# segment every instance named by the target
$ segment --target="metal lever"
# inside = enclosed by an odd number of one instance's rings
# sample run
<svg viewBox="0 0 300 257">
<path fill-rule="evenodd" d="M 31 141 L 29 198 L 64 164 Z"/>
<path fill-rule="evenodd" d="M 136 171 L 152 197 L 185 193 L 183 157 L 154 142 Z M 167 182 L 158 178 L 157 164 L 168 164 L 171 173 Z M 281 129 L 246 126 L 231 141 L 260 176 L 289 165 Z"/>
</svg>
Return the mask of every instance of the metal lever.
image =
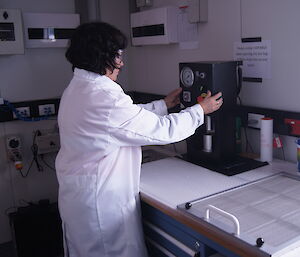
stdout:
<svg viewBox="0 0 300 257">
<path fill-rule="evenodd" d="M 227 218 L 233 222 L 235 226 L 235 231 L 234 235 L 239 236 L 240 234 L 240 226 L 239 221 L 234 215 L 227 212 L 212 205 L 208 205 L 206 208 L 205 213 L 205 220 L 209 221 L 210 211 L 214 211 L 223 216 L 226 218 Z"/>
</svg>

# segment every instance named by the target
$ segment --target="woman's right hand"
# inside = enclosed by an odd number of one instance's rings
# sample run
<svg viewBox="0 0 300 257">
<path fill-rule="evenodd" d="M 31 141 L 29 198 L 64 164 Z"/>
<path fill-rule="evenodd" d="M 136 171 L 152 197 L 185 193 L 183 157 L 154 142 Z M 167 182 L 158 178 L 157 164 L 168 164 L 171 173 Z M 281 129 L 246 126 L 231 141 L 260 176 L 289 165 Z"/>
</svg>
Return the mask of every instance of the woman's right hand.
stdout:
<svg viewBox="0 0 300 257">
<path fill-rule="evenodd" d="M 207 95 L 202 101 L 198 102 L 201 106 L 203 108 L 204 114 L 208 114 L 218 110 L 221 106 L 223 103 L 222 93 L 220 92 L 212 96 L 210 91 L 208 89 Z"/>
</svg>

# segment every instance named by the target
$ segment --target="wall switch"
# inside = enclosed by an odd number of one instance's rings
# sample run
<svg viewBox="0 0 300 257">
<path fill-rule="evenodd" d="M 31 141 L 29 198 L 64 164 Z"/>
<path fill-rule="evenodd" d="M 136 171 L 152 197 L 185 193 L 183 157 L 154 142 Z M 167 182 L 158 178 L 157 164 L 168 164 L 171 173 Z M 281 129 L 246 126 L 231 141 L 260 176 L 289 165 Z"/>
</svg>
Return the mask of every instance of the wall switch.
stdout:
<svg viewBox="0 0 300 257">
<path fill-rule="evenodd" d="M 55 105 L 53 104 L 47 104 L 43 105 L 39 105 L 38 107 L 39 111 L 39 116 L 41 116 L 54 115 L 55 113 Z"/>
<path fill-rule="evenodd" d="M 17 107 L 19 108 L 15 108 L 17 113 L 22 117 L 30 117 L 30 108 L 28 107 Z M 15 113 L 13 111 L 13 118 L 16 119 L 17 119 L 17 117 Z"/>
<path fill-rule="evenodd" d="M 265 117 L 264 115 L 252 113 L 248 113 L 248 127 L 255 128 L 256 128 L 260 129 L 261 127 L 261 119 Z"/>
</svg>

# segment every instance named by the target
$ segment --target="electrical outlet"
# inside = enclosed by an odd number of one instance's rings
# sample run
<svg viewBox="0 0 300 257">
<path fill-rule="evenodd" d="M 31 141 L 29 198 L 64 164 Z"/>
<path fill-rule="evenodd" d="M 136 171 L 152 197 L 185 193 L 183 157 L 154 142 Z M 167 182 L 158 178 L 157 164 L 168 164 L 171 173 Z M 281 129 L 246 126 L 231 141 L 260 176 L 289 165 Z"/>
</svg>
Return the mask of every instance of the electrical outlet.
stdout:
<svg viewBox="0 0 300 257">
<path fill-rule="evenodd" d="M 257 128 L 261 129 L 261 119 L 265 117 L 264 115 L 252 113 L 248 113 L 248 127 Z"/>
<path fill-rule="evenodd" d="M 9 160 L 14 161 L 21 161 L 22 159 L 21 141 L 20 137 L 16 136 L 8 136 L 6 139 L 6 146 Z"/>
<path fill-rule="evenodd" d="M 45 105 L 40 105 L 38 106 L 39 112 L 39 116 L 46 116 L 55 114 L 55 105 L 53 104 L 43 104 Z"/>
<path fill-rule="evenodd" d="M 15 108 L 17 113 L 22 117 L 30 117 L 30 108 L 28 107 L 17 107 L 19 108 Z M 16 119 L 17 117 L 15 113 L 13 113 L 13 118 Z"/>
<path fill-rule="evenodd" d="M 48 134 L 43 134 L 36 137 L 36 142 L 38 149 L 38 154 L 44 154 L 52 152 L 58 152 L 60 147 L 60 141 L 59 134 L 57 133 L 46 133 Z"/>
</svg>

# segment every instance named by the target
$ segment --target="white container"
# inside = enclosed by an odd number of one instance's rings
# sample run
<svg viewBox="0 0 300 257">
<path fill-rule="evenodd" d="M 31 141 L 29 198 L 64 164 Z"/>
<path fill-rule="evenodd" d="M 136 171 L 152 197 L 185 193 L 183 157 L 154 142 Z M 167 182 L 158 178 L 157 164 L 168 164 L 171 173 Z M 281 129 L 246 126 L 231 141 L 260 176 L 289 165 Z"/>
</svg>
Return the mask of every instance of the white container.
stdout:
<svg viewBox="0 0 300 257">
<path fill-rule="evenodd" d="M 260 160 L 263 161 L 271 162 L 273 159 L 273 120 L 274 119 L 265 117 L 261 119 L 260 141 Z"/>
</svg>

